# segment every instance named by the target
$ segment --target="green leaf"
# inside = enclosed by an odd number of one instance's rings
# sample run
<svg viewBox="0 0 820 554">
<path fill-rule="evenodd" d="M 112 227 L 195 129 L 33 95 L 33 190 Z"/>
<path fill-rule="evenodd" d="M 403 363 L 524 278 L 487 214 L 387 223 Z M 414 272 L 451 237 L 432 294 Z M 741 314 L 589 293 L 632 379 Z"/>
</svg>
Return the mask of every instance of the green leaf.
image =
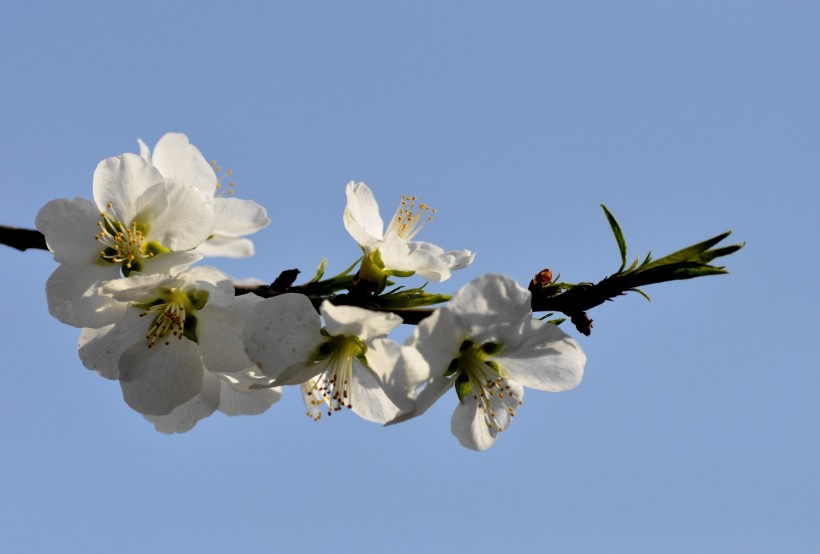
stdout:
<svg viewBox="0 0 820 554">
<path fill-rule="evenodd" d="M 422 288 L 417 288 L 407 289 L 400 286 L 386 293 L 385 292 L 373 299 L 374 303 L 382 309 L 389 310 L 417 308 L 427 306 L 443 303 L 449 301 L 450 296 L 442 294 L 425 293 Z"/>
<path fill-rule="evenodd" d="M 604 204 L 600 204 L 606 216 L 618 246 L 622 262 L 618 274 L 625 268 L 627 261 L 627 245 L 620 226 L 614 215 L 610 212 Z"/>
<path fill-rule="evenodd" d="M 680 250 L 641 267 L 640 270 L 647 270 L 659 266 L 685 262 L 701 261 L 701 258 L 711 247 L 720 242 L 731 234 L 730 230 L 715 237 Z M 717 256 L 712 256 L 706 259 L 707 262 Z M 732 247 L 725 247 L 718 250 L 723 250 Z M 732 252 L 738 249 L 736 248 Z"/>
<path fill-rule="evenodd" d="M 307 282 L 311 283 L 318 282 L 324 274 L 326 269 L 327 263 L 327 258 L 323 257 L 320 262 L 313 277 Z"/>
<path fill-rule="evenodd" d="M 626 289 L 629 291 L 637 293 L 645 298 L 646 300 L 651 302 L 651 299 L 648 294 L 641 290 L 637 288 Z"/>
</svg>

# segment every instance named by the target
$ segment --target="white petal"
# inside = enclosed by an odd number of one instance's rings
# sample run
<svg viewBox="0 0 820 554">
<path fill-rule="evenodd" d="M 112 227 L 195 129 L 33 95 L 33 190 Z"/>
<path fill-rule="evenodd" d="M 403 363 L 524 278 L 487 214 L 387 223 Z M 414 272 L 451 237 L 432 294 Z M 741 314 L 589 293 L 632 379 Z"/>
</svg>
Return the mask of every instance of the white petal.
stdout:
<svg viewBox="0 0 820 554">
<path fill-rule="evenodd" d="M 297 294 L 286 294 L 263 300 L 254 307 L 246 324 L 244 335 L 244 347 L 249 358 L 266 375 L 272 378 L 278 378 L 282 371 L 295 364 L 305 362 L 311 358 L 316 348 L 324 339 L 320 333 L 321 325 L 320 319 L 310 301 L 305 296 Z"/>
<path fill-rule="evenodd" d="M 90 327 L 99 328 L 117 321 L 125 311 L 126 306 L 107 295 L 101 294 L 100 288 L 107 280 L 119 278 L 119 267 L 114 265 L 91 265 L 84 267 L 78 267 L 62 264 L 54 271 L 46 283 L 46 290 L 49 312 L 54 317 L 65 324 L 77 327 Z"/>
<path fill-rule="evenodd" d="M 203 386 L 201 392 L 188 401 L 172 410 L 170 414 L 164 415 L 143 415 L 146 419 L 154 423 L 156 430 L 164 434 L 181 433 L 187 432 L 195 426 L 197 422 L 209 416 L 219 407 L 221 380 L 213 374 L 206 371 L 203 377 Z"/>
<path fill-rule="evenodd" d="M 212 302 L 208 302 L 203 309 L 196 313 L 197 323 L 196 333 L 203 362 L 210 371 L 217 372 L 234 372 L 246 369 L 254 364 L 247 356 L 244 349 L 242 334 L 245 323 L 253 307 L 263 300 L 253 295 L 245 295 L 234 298 L 234 302 L 224 305 Z"/>
<path fill-rule="evenodd" d="M 235 298 L 235 289 L 230 277 L 225 274 L 216 268 L 211 266 L 197 266 L 178 273 L 178 276 L 187 278 L 195 287 L 209 290 L 212 295 L 208 302 L 218 301 L 231 303 Z M 218 298 L 213 298 L 215 293 Z"/>
<path fill-rule="evenodd" d="M 197 148 L 190 143 L 187 136 L 181 133 L 166 133 L 156 144 L 153 152 L 152 163 L 162 174 L 169 181 L 191 185 L 195 187 L 208 197 L 212 197 L 216 189 L 217 178 L 212 167 Z"/>
<path fill-rule="evenodd" d="M 102 288 L 103 293 L 111 295 L 115 299 L 121 302 L 136 302 L 140 303 L 154 300 L 157 297 L 158 289 L 161 285 L 171 288 L 180 286 L 185 282 L 180 279 L 157 273 L 151 273 L 149 274 L 137 274 L 131 277 L 115 279 L 107 282 Z"/>
<path fill-rule="evenodd" d="M 214 234 L 235 237 L 253 233 L 269 225 L 270 221 L 265 208 L 253 201 L 236 198 L 215 198 L 214 203 L 215 223 Z"/>
<path fill-rule="evenodd" d="M 453 387 L 455 380 L 454 376 L 447 377 L 443 376 L 438 376 L 431 379 L 421 391 L 413 403 L 410 410 L 403 411 L 392 420 L 386 424 L 391 425 L 412 419 L 421 415 L 449 390 Z"/>
<path fill-rule="evenodd" d="M 381 384 L 375 374 L 369 369 L 361 364 L 357 359 L 353 361 L 352 381 L 350 387 L 350 396 L 351 410 L 364 419 L 378 423 L 384 423 L 396 416 L 399 411 L 398 407 L 392 402 L 383 389 Z"/>
<path fill-rule="evenodd" d="M 556 392 L 571 389 L 579 384 L 583 376 L 586 357 L 579 344 L 555 325 L 533 319 L 523 322 L 520 333 L 521 341 L 516 344 L 506 344 L 500 353 L 492 358 L 502 369 L 503 376 L 510 378 L 528 387 L 546 391 Z"/>
<path fill-rule="evenodd" d="M 495 443 L 498 432 L 497 428 L 488 426 L 485 420 L 484 413 L 476 398 L 471 395 L 458 404 L 451 419 L 451 431 L 462 445 L 472 450 L 481 451 L 488 449 Z"/>
<path fill-rule="evenodd" d="M 143 140 L 139 138 L 137 140 L 139 147 L 139 156 L 149 162 L 151 162 L 151 151 L 147 144 Z"/>
<path fill-rule="evenodd" d="M 272 404 L 278 402 L 281 397 L 281 389 L 277 387 L 266 389 L 261 389 L 245 393 L 237 391 L 230 385 L 223 381 L 220 392 L 220 402 L 219 411 L 231 416 L 244 415 L 257 415 L 263 413 L 269 409 Z"/>
<path fill-rule="evenodd" d="M 473 253 L 467 250 L 446 252 L 435 244 L 418 241 L 407 241 L 397 238 L 380 243 L 379 250 L 386 268 L 403 271 L 413 271 L 419 276 L 431 282 L 440 282 L 450 278 L 452 270 L 460 269 L 469 265 L 474 257 Z"/>
<path fill-rule="evenodd" d="M 428 373 L 426 379 L 444 375 L 453 359 L 459 356 L 459 350 L 464 340 L 468 338 L 465 331 L 459 326 L 456 318 L 452 312 L 443 308 L 435 310 L 433 314 L 424 319 L 416 328 L 406 344 L 417 349 L 426 362 Z"/>
<path fill-rule="evenodd" d="M 369 246 L 383 238 L 384 223 L 380 215 L 378 205 L 372 192 L 363 182 L 357 183 L 352 181 L 347 184 L 346 189 L 347 202 L 343 217 L 345 227 L 352 237 L 362 246 Z"/>
<path fill-rule="evenodd" d="M 307 382 L 317 376 L 327 368 L 326 364 L 301 361 L 299 361 L 281 370 L 278 376 L 273 382 L 278 386 L 299 385 Z"/>
<path fill-rule="evenodd" d="M 45 237 L 48 247 L 52 251 L 57 262 L 73 265 L 86 265 L 99 259 L 102 247 L 95 237 L 99 230 L 97 223 L 101 219 L 100 211 L 94 203 L 81 197 L 73 200 L 61 199 L 50 201 L 38 212 L 35 222 L 36 227 Z"/>
<path fill-rule="evenodd" d="M 213 208 L 209 200 L 197 189 L 188 185 L 178 185 L 162 184 L 148 190 L 138 199 L 139 209 L 137 221 L 149 226 L 148 239 L 159 243 L 170 250 L 188 250 L 194 248 L 206 240 L 213 230 L 214 220 Z"/>
<path fill-rule="evenodd" d="M 249 239 L 225 236 L 214 234 L 198 246 L 194 251 L 206 257 L 217 257 L 240 258 L 249 257 L 255 254 L 255 250 L 254 243 Z"/>
<path fill-rule="evenodd" d="M 169 273 L 173 271 L 180 271 L 186 267 L 202 259 L 202 255 L 191 251 L 184 251 L 182 252 L 168 252 L 160 254 L 144 260 L 144 269 L 140 272 L 142 275 L 156 273 Z"/>
<path fill-rule="evenodd" d="M 112 295 L 115 299 L 125 302 L 143 303 L 152 301 L 160 295 L 162 289 L 206 290 L 210 295 L 207 303 L 233 304 L 237 297 L 234 296 L 234 288 L 228 277 L 216 268 L 209 266 L 198 266 L 170 275 L 163 273 L 142 273 L 123 278 L 110 281 L 102 288 L 103 292 Z M 172 254 L 181 256 L 188 253 L 168 253 L 168 257 Z"/>
<path fill-rule="evenodd" d="M 320 307 L 320 311 L 325 321 L 327 332 L 333 336 L 354 336 L 364 340 L 385 336 L 392 330 L 402 323 L 402 319 L 398 315 L 386 312 L 378 312 L 350 306 L 336 306 L 325 300 Z"/>
<path fill-rule="evenodd" d="M 150 322 L 147 318 L 140 317 L 140 311 L 132 307 L 124 315 L 122 319 L 115 324 L 98 329 L 84 328 L 80 336 L 79 343 L 79 357 L 86 368 L 93 370 L 108 379 L 119 379 L 118 362 L 123 353 L 133 345 L 139 342 L 147 343 L 146 336 Z"/>
<path fill-rule="evenodd" d="M 114 219 L 122 222 L 127 225 L 132 222 L 137 212 L 137 199 L 147 190 L 151 187 L 164 182 L 163 178 L 159 171 L 145 160 L 133 154 L 124 154 L 118 157 L 109 158 L 102 161 L 95 171 L 93 179 L 93 195 L 98 209 L 107 213 Z M 109 202 L 113 207 L 109 208 Z"/>
<path fill-rule="evenodd" d="M 368 366 L 378 378 L 384 391 L 393 403 L 402 411 L 410 411 L 414 405 L 413 397 L 418 384 L 424 381 L 428 374 L 429 370 L 424 360 L 416 349 L 402 346 L 390 339 L 376 339 L 368 343 L 366 358 Z"/>
<path fill-rule="evenodd" d="M 145 415 L 167 415 L 202 391 L 204 368 L 196 344 L 186 339 L 181 340 L 173 338 L 168 345 L 158 341 L 152 348 L 147 348 L 146 343 L 138 342 L 126 350 L 122 355 L 119 362 L 121 387 L 125 401 L 135 410 Z"/>
<path fill-rule="evenodd" d="M 509 326 L 517 330 L 522 319 L 531 317 L 531 293 L 517 284 L 512 278 L 502 275 L 486 274 L 470 282 L 457 292 L 448 303 L 446 308 L 455 314 L 460 326 L 465 329 L 467 335 L 478 341 L 498 339 L 511 332 Z"/>
</svg>

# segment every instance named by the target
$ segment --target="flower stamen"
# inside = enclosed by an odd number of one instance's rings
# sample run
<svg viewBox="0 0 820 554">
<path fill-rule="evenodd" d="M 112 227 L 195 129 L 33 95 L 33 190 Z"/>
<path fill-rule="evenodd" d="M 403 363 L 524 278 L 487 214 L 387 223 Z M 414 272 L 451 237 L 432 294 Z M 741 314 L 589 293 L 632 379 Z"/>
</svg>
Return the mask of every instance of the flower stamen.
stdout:
<svg viewBox="0 0 820 554">
<path fill-rule="evenodd" d="M 392 233 L 401 238 L 407 240 L 411 240 L 416 235 L 432 220 L 436 210 L 431 208 L 425 203 L 417 203 L 417 197 L 402 195 L 402 199 L 387 228 L 385 235 L 386 236 Z"/>
<path fill-rule="evenodd" d="M 319 421 L 321 419 L 322 411 L 320 407 L 325 403 L 323 395 L 318 391 L 318 379 L 314 378 L 306 382 L 301 384 L 300 387 L 305 405 L 307 409 L 306 415 L 315 421 Z"/>
<path fill-rule="evenodd" d="M 223 173 L 222 167 L 218 164 L 216 160 L 212 160 L 210 163 L 217 177 L 217 182 L 214 196 L 219 197 L 230 196 L 234 194 L 236 182 L 232 179 L 233 171 L 230 169 L 225 169 Z M 228 179 L 227 188 L 223 184 Z"/>
<path fill-rule="evenodd" d="M 508 421 L 507 417 L 499 417 L 498 409 L 503 409 L 503 414 L 510 417 L 514 416 L 516 410 L 522 403 L 510 386 L 506 378 L 501 376 L 499 366 L 488 358 L 502 349 L 502 345 L 494 343 L 486 343 L 480 346 L 467 339 L 460 350 L 460 355 L 456 360 L 459 373 L 457 380 L 463 383 L 459 390 L 471 395 L 475 399 L 483 413 L 485 422 L 490 429 L 495 428 L 499 433 L 505 429 L 504 422 Z"/>
<path fill-rule="evenodd" d="M 196 329 L 197 321 L 193 313 L 199 310 L 207 303 L 208 295 L 207 291 L 192 291 L 184 292 L 180 289 L 165 289 L 160 293 L 160 297 L 144 304 L 135 304 L 135 306 L 144 310 L 139 317 L 152 316 L 154 319 L 146 335 L 148 342 L 148 348 L 152 348 L 157 341 L 164 338 L 166 345 L 170 345 L 170 335 L 181 341 L 184 337 L 197 343 Z"/>
<path fill-rule="evenodd" d="M 124 224 L 114 211 L 112 203 L 107 203 L 108 212 L 101 212 L 101 220 L 97 222 L 100 231 L 94 238 L 105 247 L 100 252 L 100 259 L 106 263 L 120 264 L 123 275 L 127 276 L 133 271 L 142 271 L 144 260 L 153 257 L 159 253 L 170 251 L 158 243 L 147 239 L 144 226 L 134 221 L 129 225 Z"/>
<path fill-rule="evenodd" d="M 335 411 L 339 411 L 344 407 L 353 408 L 353 400 L 350 388 L 353 377 L 352 372 L 354 358 L 362 359 L 366 350 L 364 343 L 357 337 L 340 335 L 333 338 L 325 344 L 330 345 L 330 352 L 325 365 L 325 370 L 313 380 L 313 398 L 319 398 L 328 406 L 328 417 Z M 309 408 L 308 416 L 313 417 Z"/>
</svg>

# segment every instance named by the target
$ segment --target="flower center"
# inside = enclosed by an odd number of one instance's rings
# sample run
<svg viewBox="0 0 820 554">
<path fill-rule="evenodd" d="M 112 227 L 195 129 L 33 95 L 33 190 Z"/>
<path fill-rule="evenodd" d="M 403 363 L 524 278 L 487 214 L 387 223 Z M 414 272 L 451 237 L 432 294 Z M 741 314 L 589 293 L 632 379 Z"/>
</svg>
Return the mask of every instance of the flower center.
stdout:
<svg viewBox="0 0 820 554">
<path fill-rule="evenodd" d="M 212 160 L 210 163 L 217 177 L 217 182 L 214 194 L 215 197 L 221 197 L 230 196 L 234 194 L 236 182 L 232 178 L 233 171 L 230 169 L 223 170 L 216 160 Z M 227 186 L 224 184 L 227 180 Z"/>
<path fill-rule="evenodd" d="M 447 374 L 457 373 L 455 387 L 460 401 L 472 394 L 484 414 L 484 418 L 488 427 L 503 431 L 510 417 L 514 416 L 517 408 L 522 402 L 512 390 L 505 378 L 501 376 L 498 364 L 488 358 L 499 353 L 503 348 L 502 344 L 489 342 L 479 345 L 468 339 L 463 342 L 460 348 L 460 355 L 451 362 Z"/>
<path fill-rule="evenodd" d="M 364 364 L 367 347 L 359 337 L 341 335 L 332 337 L 320 347 L 319 352 L 320 359 L 327 359 L 324 371 L 306 384 L 312 388 L 305 397 L 310 399 L 311 404 L 318 412 L 318 405 L 322 402 L 327 405 L 329 416 L 345 407 L 349 409 L 353 408 L 351 389 L 353 364 L 354 358 L 359 359 Z M 314 415 L 309 406 L 308 415 L 317 419 Z"/>
<path fill-rule="evenodd" d="M 431 208 L 425 203 L 417 203 L 417 196 L 410 197 L 402 194 L 402 199 L 387 228 L 385 235 L 386 236 L 392 233 L 401 238 L 407 240 L 411 240 L 426 224 L 432 220 L 436 210 Z"/>
<path fill-rule="evenodd" d="M 111 212 L 101 212 L 101 220 L 97 222 L 100 232 L 94 237 L 105 247 L 100 253 L 100 259 L 108 263 L 121 264 L 121 271 L 126 278 L 132 271 L 141 271 L 144 266 L 144 260 L 157 254 L 171 251 L 155 241 L 148 241 L 145 236 L 146 228 L 134 221 L 128 226 L 123 223 Z M 112 203 L 108 203 L 109 210 L 113 209 Z"/>
<path fill-rule="evenodd" d="M 168 334 L 180 340 L 184 337 L 198 343 L 196 332 L 197 320 L 193 314 L 204 307 L 207 303 L 209 295 L 207 291 L 197 290 L 183 291 L 178 288 L 161 289 L 159 297 L 149 302 L 134 305 L 143 310 L 139 317 L 149 316 L 154 318 L 152 323 L 146 335 L 148 342 L 148 348 L 152 348 L 158 340 L 165 339 L 165 345 L 170 345 L 171 338 Z"/>
</svg>

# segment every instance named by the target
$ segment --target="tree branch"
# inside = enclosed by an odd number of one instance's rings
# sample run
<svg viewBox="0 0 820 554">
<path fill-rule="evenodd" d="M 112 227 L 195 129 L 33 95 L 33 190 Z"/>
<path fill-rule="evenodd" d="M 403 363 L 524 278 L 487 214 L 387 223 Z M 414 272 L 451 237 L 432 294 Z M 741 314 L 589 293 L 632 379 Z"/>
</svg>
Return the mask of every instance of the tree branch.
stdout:
<svg viewBox="0 0 820 554">
<path fill-rule="evenodd" d="M 638 287 L 669 281 L 726 273 L 723 267 L 709 265 L 714 258 L 728 255 L 742 248 L 743 244 L 712 248 L 731 233 L 727 232 L 654 261 L 649 255 L 638 265 L 638 260 L 626 269 L 626 246 L 617 222 L 604 207 L 613 228 L 623 260 L 620 270 L 595 284 L 586 282 L 577 284 L 552 282 L 552 272 L 548 269 L 540 271 L 529 284 L 534 312 L 560 312 L 571 318 L 578 331 L 586 335 L 591 334 L 592 320 L 586 315 L 587 311 L 628 292 L 637 292 L 646 296 Z M 375 295 L 355 287 L 355 278 L 346 273 L 327 281 L 313 281 L 300 285 L 294 285 L 299 270 L 284 270 L 272 284 L 251 287 L 235 285 L 236 295 L 253 294 L 266 298 L 286 293 L 305 294 L 317 310 L 324 300 L 329 300 L 335 304 L 354 306 L 372 310 L 396 313 L 408 324 L 417 324 L 434 312 L 432 308 L 405 308 L 391 307 L 389 294 Z M 22 251 L 29 249 L 48 249 L 44 236 L 39 231 L 5 226 L 0 226 L 0 242 Z M 414 305 L 428 305 L 446 301 L 447 296 L 422 294 L 420 289 L 412 289 L 401 294 L 416 294 L 431 299 Z M 339 295 L 335 291 L 349 290 Z"/>
<path fill-rule="evenodd" d="M 39 231 L 12 227 L 0 225 L 0 244 L 4 244 L 21 251 L 29 249 L 39 249 L 48 250 L 44 236 Z"/>
</svg>

